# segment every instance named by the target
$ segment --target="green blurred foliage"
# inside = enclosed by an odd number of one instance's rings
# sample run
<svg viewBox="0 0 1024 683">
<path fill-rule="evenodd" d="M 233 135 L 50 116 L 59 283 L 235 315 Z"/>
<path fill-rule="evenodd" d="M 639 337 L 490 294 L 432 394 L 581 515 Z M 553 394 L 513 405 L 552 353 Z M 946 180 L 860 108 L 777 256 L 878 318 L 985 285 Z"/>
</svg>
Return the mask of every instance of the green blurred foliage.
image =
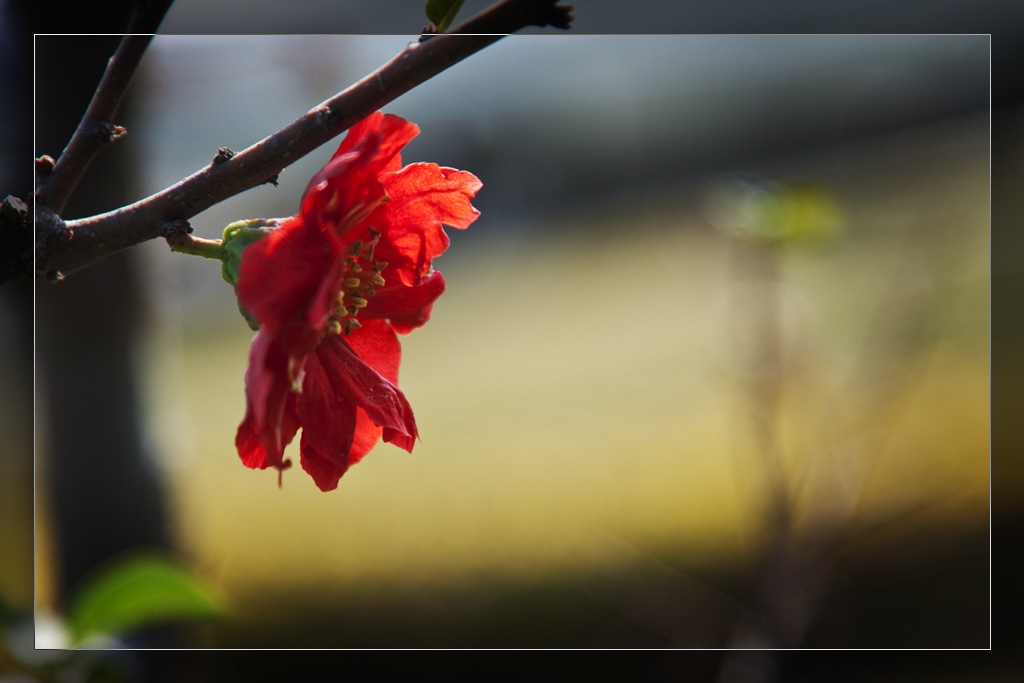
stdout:
<svg viewBox="0 0 1024 683">
<path fill-rule="evenodd" d="M 801 181 L 775 182 L 752 180 L 731 176 L 714 184 L 709 193 L 708 207 L 709 217 L 716 226 L 734 236 L 767 246 L 783 246 L 824 242 L 838 235 L 844 220 L 844 211 L 840 200 L 831 189 L 820 183 Z"/>
<path fill-rule="evenodd" d="M 141 553 L 121 559 L 96 575 L 81 588 L 72 601 L 67 618 L 67 627 L 72 646 L 81 645 L 96 637 L 116 637 L 144 628 L 180 620 L 200 620 L 221 616 L 221 610 L 218 601 L 199 579 L 175 563 L 157 555 Z"/>
</svg>

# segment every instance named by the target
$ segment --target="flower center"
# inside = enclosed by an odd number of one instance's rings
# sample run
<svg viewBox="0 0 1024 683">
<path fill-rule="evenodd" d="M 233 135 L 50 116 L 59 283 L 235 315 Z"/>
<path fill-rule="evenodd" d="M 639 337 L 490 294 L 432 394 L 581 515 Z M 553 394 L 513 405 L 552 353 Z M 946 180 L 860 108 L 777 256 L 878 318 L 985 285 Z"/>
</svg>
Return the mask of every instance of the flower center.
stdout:
<svg viewBox="0 0 1024 683">
<path fill-rule="evenodd" d="M 381 273 L 387 266 L 387 262 L 374 260 L 374 249 L 378 242 L 381 234 L 378 230 L 370 228 L 371 239 L 365 242 L 357 241 L 351 245 L 348 256 L 344 259 L 340 277 L 340 290 L 336 301 L 328 320 L 327 331 L 334 334 L 348 334 L 361 326 L 356 317 L 361 309 L 368 305 L 368 298 L 375 294 L 375 287 L 386 285 Z"/>
</svg>

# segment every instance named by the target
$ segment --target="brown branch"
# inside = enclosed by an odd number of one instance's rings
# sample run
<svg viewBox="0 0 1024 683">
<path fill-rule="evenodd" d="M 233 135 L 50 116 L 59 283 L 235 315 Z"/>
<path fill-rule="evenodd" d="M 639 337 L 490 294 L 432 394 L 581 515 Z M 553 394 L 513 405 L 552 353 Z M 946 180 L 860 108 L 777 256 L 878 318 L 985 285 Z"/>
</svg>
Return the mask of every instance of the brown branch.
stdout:
<svg viewBox="0 0 1024 683">
<path fill-rule="evenodd" d="M 36 274 L 70 271 L 124 248 L 176 231 L 175 226 L 217 203 L 258 185 L 276 180 L 277 173 L 406 92 L 504 36 L 529 26 L 550 24 L 566 28 L 572 17 L 569 6 L 556 5 L 554 0 L 504 0 L 445 34 L 434 35 L 408 46 L 386 64 L 336 96 L 319 105 L 278 132 L 231 156 L 219 153 L 210 164 L 167 189 L 121 209 L 64 224 L 48 216 L 53 229 L 71 235 L 68 240 L 51 240 L 45 248 L 38 241 Z"/>
<path fill-rule="evenodd" d="M 127 131 L 113 122 L 128 86 L 152 38 L 173 0 L 137 0 L 127 32 L 110 60 L 99 85 L 86 111 L 70 141 L 51 170 L 45 174 L 40 174 L 35 196 L 35 206 L 45 207 L 60 215 L 89 165 L 101 149 L 123 135 Z"/>
</svg>

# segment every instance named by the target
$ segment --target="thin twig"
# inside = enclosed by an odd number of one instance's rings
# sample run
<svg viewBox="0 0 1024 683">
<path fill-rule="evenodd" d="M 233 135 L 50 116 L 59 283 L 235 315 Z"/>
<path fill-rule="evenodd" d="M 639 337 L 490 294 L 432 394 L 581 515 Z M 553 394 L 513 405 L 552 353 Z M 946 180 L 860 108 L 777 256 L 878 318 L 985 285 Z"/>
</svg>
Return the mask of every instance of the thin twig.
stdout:
<svg viewBox="0 0 1024 683">
<path fill-rule="evenodd" d="M 136 2 L 128 31 L 110 60 L 99 85 L 86 111 L 70 141 L 49 173 L 41 177 L 35 196 L 35 204 L 60 215 L 91 162 L 101 149 L 124 134 L 126 130 L 113 122 L 129 84 L 152 38 L 173 0 L 155 0 L 148 2 Z"/>
<path fill-rule="evenodd" d="M 82 264 L 161 235 L 167 224 L 188 219 L 216 204 L 255 186 L 274 181 L 281 170 L 340 134 L 362 119 L 416 86 L 503 37 L 527 26 L 548 24 L 567 28 L 572 18 L 570 6 L 555 4 L 554 0 L 504 0 L 445 34 L 439 34 L 409 45 L 390 61 L 341 93 L 317 106 L 281 130 L 229 158 L 220 155 L 210 164 L 169 188 L 133 204 L 105 214 L 55 225 L 54 229 L 70 233 L 69 240 L 55 240 L 53 248 L 37 255 L 36 274 L 71 270 Z"/>
</svg>

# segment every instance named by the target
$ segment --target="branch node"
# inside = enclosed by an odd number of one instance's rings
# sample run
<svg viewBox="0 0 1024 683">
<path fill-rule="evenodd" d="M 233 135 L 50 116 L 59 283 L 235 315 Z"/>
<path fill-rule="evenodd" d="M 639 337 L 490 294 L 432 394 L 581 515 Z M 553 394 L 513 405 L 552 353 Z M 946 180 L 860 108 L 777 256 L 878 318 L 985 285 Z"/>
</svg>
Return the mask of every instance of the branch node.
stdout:
<svg viewBox="0 0 1024 683">
<path fill-rule="evenodd" d="M 165 238 L 172 249 L 188 241 L 188 236 L 194 231 L 188 220 L 181 219 L 169 222 L 162 225 L 159 230 L 159 235 Z"/>
<path fill-rule="evenodd" d="M 329 106 L 324 103 L 319 106 L 314 110 L 317 123 L 322 127 L 326 129 L 331 129 L 333 121 L 336 117 Z"/>
<path fill-rule="evenodd" d="M 98 123 L 98 128 L 104 141 L 108 143 L 112 142 L 127 134 L 127 129 L 122 126 L 115 125 L 106 121 Z"/>
<path fill-rule="evenodd" d="M 48 208 L 37 203 L 34 206 L 36 232 L 35 239 L 35 272 L 43 274 L 50 282 L 55 282 L 63 278 L 59 270 L 49 267 L 52 254 L 73 240 L 74 233 L 58 215 Z"/>
<path fill-rule="evenodd" d="M 35 168 L 37 176 L 41 180 L 49 176 L 55 165 L 55 161 L 50 155 L 43 155 L 35 160 Z"/>
<path fill-rule="evenodd" d="M 279 186 L 278 181 L 280 173 L 275 173 L 260 184 L 271 184 L 277 187 Z"/>
<path fill-rule="evenodd" d="M 226 147 L 221 147 L 220 146 L 210 165 L 217 166 L 226 162 L 235 155 L 234 151 Z"/>
</svg>

